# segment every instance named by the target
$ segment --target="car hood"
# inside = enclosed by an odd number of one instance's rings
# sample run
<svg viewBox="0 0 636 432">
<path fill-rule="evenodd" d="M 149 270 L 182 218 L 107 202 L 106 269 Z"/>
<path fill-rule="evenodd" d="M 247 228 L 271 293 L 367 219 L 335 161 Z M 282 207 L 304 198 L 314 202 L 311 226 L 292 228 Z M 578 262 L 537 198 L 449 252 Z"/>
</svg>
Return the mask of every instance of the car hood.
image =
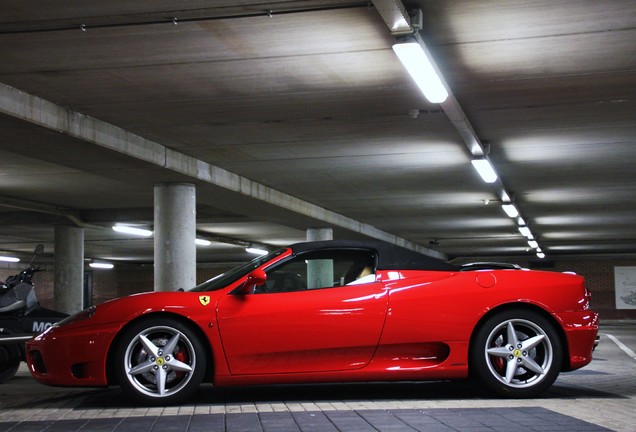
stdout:
<svg viewBox="0 0 636 432">
<path fill-rule="evenodd" d="M 95 306 L 94 320 L 103 323 L 112 323 L 129 321 L 147 313 L 160 312 L 176 313 L 188 317 L 203 314 L 208 314 L 216 310 L 216 303 L 221 295 L 226 295 L 224 291 L 204 292 L 189 292 L 152 292 L 136 294 L 111 300 Z"/>
</svg>

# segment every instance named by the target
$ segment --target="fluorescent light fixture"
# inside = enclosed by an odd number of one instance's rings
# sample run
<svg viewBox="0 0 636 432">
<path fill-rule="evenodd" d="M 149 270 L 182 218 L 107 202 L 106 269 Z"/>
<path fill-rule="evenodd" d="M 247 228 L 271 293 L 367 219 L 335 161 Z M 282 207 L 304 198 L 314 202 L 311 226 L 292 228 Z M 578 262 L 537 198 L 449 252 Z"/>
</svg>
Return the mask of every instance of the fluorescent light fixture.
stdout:
<svg viewBox="0 0 636 432">
<path fill-rule="evenodd" d="M 117 224 L 111 228 L 117 232 L 145 237 L 153 236 L 153 231 L 148 230 L 124 225 Z"/>
<path fill-rule="evenodd" d="M 527 226 L 520 226 L 518 229 L 521 234 L 529 239 L 533 239 L 534 238 L 530 230 Z"/>
<path fill-rule="evenodd" d="M 537 257 L 541 259 L 545 258 L 546 254 L 545 256 L 545 253 L 541 252 L 537 252 L 536 255 Z"/>
<path fill-rule="evenodd" d="M 515 218 L 519 216 L 519 212 L 513 204 L 502 204 L 502 208 L 510 218 Z"/>
<path fill-rule="evenodd" d="M 92 262 L 88 264 L 91 268 L 100 269 L 107 269 L 109 270 L 114 268 L 114 266 L 112 263 L 96 262 Z"/>
<path fill-rule="evenodd" d="M 399 43 L 392 46 L 393 50 L 425 96 L 431 103 L 442 103 L 447 99 L 448 93 L 422 46 L 417 42 L 409 42 L 407 43 Z"/>
<path fill-rule="evenodd" d="M 20 260 L 19 258 L 11 256 L 0 256 L 0 261 L 7 262 L 19 262 Z"/>
<path fill-rule="evenodd" d="M 538 242 L 534 241 L 536 240 L 531 240 L 527 242 L 529 243 L 528 244 L 531 248 L 535 249 L 539 247 Z"/>
<path fill-rule="evenodd" d="M 196 245 L 205 246 L 209 246 L 211 243 L 211 241 L 204 239 L 197 238 L 195 239 L 195 243 Z"/>
<path fill-rule="evenodd" d="M 518 217 L 517 220 L 518 225 L 522 226 L 526 225 L 526 224 L 525 220 L 521 217 Z"/>
<path fill-rule="evenodd" d="M 249 253 L 259 255 L 264 255 L 268 253 L 268 251 L 263 249 L 252 247 L 247 247 L 245 250 Z"/>
<path fill-rule="evenodd" d="M 506 203 L 510 203 L 511 201 L 511 199 L 507 192 L 504 190 L 501 191 L 501 196 L 502 202 Z"/>
<path fill-rule="evenodd" d="M 486 183 L 494 183 L 498 177 L 494 169 L 489 160 L 484 158 L 474 159 L 471 162 L 474 167 Z"/>
</svg>

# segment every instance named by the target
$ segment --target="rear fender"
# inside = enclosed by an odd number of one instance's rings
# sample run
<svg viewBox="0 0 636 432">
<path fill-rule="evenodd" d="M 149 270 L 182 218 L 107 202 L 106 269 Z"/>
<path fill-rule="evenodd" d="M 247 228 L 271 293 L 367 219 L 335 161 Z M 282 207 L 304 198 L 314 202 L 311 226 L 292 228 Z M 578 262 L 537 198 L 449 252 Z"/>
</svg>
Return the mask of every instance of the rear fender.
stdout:
<svg viewBox="0 0 636 432">
<path fill-rule="evenodd" d="M 516 309 L 517 310 L 526 310 L 535 312 L 541 315 L 549 321 L 553 326 L 559 337 L 560 344 L 564 349 L 563 358 L 563 362 L 560 368 L 562 371 L 569 370 L 569 350 L 568 341 L 562 326 L 556 318 L 551 313 L 540 307 L 531 303 L 523 302 L 514 302 L 516 303 L 502 304 L 490 310 L 482 316 L 474 328 L 470 338 L 468 352 L 471 352 L 476 335 L 490 317 L 500 312 Z"/>
</svg>

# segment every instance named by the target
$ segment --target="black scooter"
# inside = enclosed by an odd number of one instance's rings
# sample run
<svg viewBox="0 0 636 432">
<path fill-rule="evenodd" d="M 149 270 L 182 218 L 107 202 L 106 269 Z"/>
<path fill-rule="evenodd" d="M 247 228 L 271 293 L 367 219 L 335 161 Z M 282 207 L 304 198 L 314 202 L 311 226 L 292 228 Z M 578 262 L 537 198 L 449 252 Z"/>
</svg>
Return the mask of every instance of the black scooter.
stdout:
<svg viewBox="0 0 636 432">
<path fill-rule="evenodd" d="M 23 343 L 69 315 L 41 307 L 37 299 L 32 279 L 35 273 L 43 270 L 33 264 L 37 256 L 43 253 L 43 244 L 36 247 L 34 255 L 28 267 L 16 275 L 10 276 L 4 283 L 0 283 L 0 384 L 5 383 L 14 376 L 18 369 L 21 361 L 25 361 L 25 350 Z"/>
</svg>

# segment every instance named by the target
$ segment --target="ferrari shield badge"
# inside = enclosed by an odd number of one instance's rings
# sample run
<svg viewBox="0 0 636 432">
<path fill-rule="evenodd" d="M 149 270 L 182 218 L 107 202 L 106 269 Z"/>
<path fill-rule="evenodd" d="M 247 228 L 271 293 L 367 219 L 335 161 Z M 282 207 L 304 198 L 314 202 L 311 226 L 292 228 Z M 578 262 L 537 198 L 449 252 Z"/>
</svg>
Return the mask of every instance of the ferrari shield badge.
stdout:
<svg viewBox="0 0 636 432">
<path fill-rule="evenodd" d="M 207 306 L 210 302 L 210 297 L 208 296 L 199 296 L 199 300 L 200 302 L 203 306 Z"/>
</svg>

